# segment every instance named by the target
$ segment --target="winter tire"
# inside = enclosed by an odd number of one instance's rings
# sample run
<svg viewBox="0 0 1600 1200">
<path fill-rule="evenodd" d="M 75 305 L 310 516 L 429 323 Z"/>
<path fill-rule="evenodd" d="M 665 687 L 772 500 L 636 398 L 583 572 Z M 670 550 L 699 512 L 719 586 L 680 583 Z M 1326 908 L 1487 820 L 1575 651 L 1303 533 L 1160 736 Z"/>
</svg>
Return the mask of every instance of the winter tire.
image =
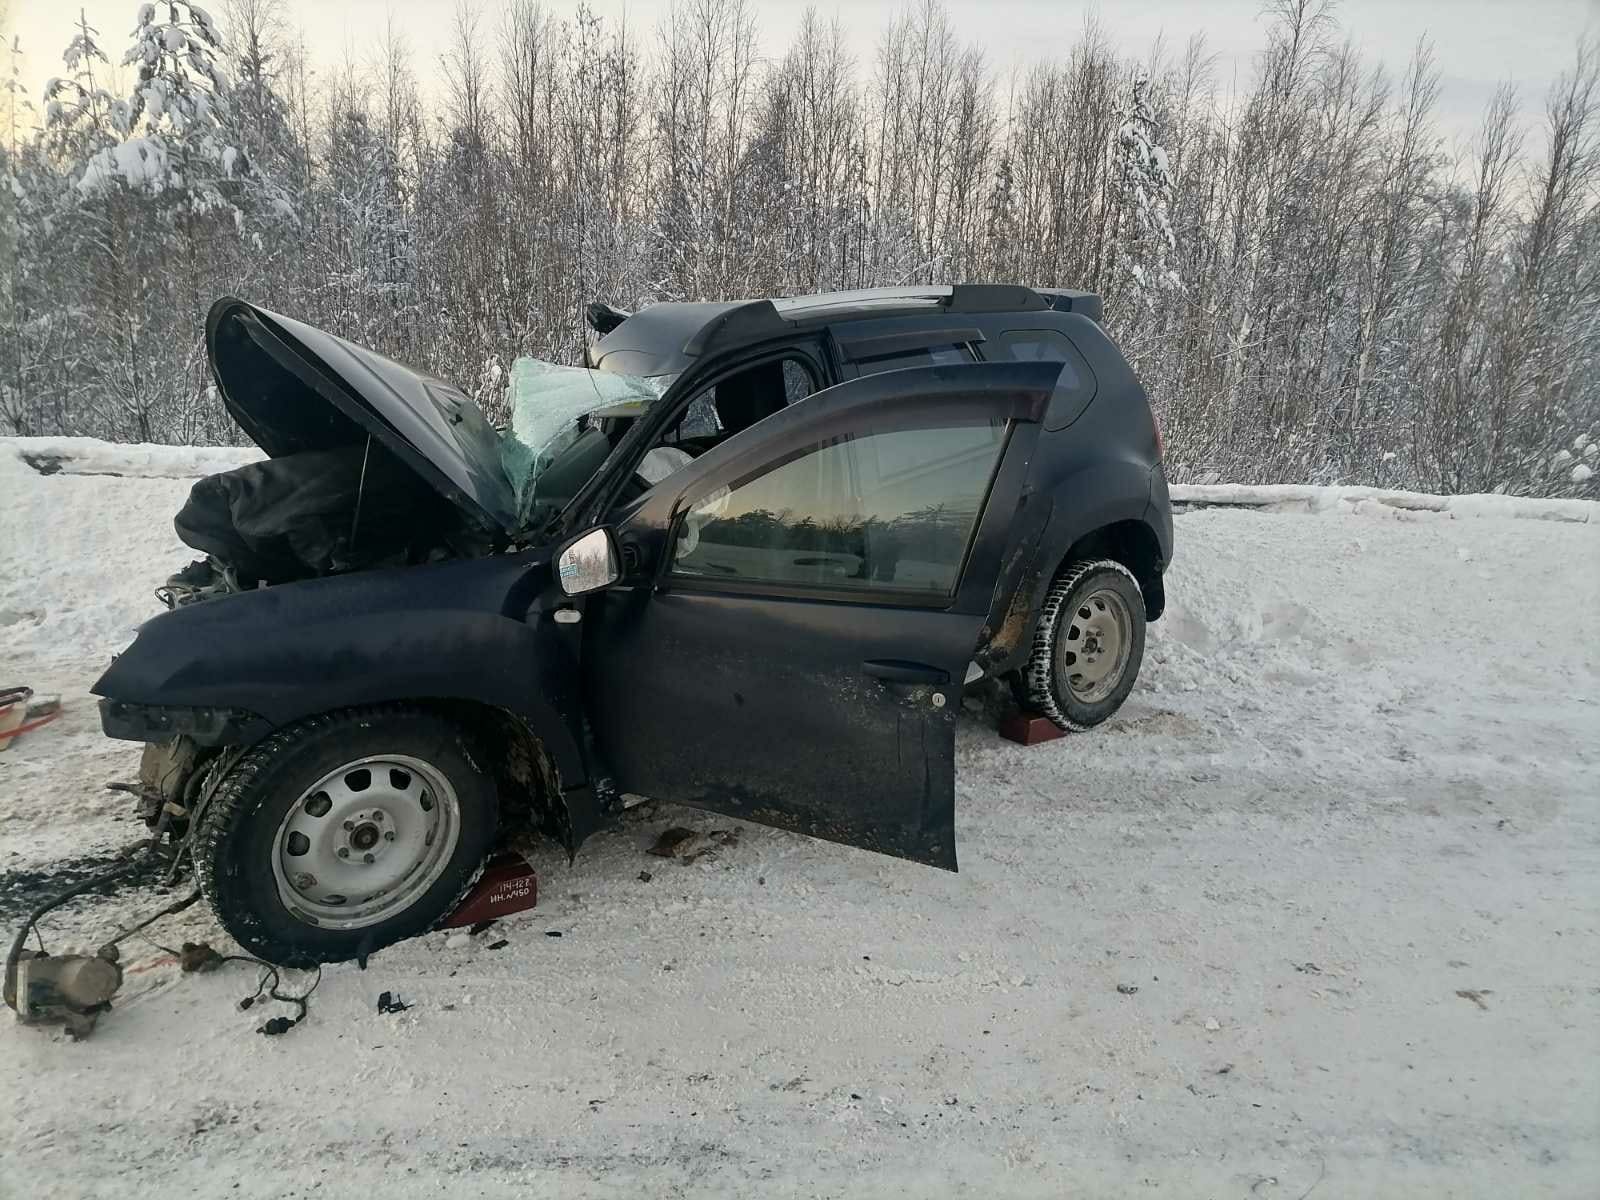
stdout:
<svg viewBox="0 0 1600 1200">
<path fill-rule="evenodd" d="M 1052 584 L 1039 614 L 1031 656 L 1022 673 L 1024 701 L 1066 731 L 1083 731 L 1104 721 L 1118 710 L 1136 682 L 1145 644 L 1145 604 L 1137 580 L 1123 565 L 1110 559 L 1072 562 Z"/>
<path fill-rule="evenodd" d="M 493 778 L 479 767 L 461 728 L 432 712 L 408 707 L 351 710 L 314 717 L 276 733 L 245 753 L 222 780 L 197 824 L 193 852 L 201 887 L 226 931 L 249 952 L 269 962 L 299 967 L 354 958 L 431 929 L 450 912 L 479 872 L 497 830 L 497 798 Z"/>
</svg>

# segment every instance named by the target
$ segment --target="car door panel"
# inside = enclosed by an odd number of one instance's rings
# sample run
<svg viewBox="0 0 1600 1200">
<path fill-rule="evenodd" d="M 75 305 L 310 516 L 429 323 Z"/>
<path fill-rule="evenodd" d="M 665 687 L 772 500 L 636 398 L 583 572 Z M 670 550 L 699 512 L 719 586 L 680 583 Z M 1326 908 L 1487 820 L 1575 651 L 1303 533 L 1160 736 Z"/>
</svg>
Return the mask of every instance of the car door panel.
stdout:
<svg viewBox="0 0 1600 1200">
<path fill-rule="evenodd" d="M 606 637 L 617 639 L 592 677 L 596 688 L 610 697 L 599 730 L 608 766 L 627 790 L 951 869 L 955 867 L 952 758 L 939 747 L 954 736 L 951 686 L 876 674 L 871 664 L 891 660 L 959 680 L 976 638 L 981 617 L 926 610 L 896 610 L 819 601 L 673 590 L 653 596 L 642 589 L 623 589 L 606 596 L 607 605 L 650 609 L 605 621 Z"/>
<path fill-rule="evenodd" d="M 638 564 L 622 584 L 588 601 L 584 653 L 586 693 L 597 747 L 619 788 L 952 869 L 956 864 L 953 830 L 954 725 L 962 679 L 990 607 L 1011 518 L 1016 510 L 1055 373 L 1042 364 L 992 364 L 902 371 L 848 382 L 809 398 L 718 446 L 643 498 L 617 525 L 624 558 Z M 738 556 L 695 554 L 721 567 L 684 575 L 671 570 L 675 533 L 707 497 L 729 495 L 734 506 L 788 466 L 897 430 L 908 435 L 948 428 L 983 429 L 989 421 L 1002 431 L 956 573 L 949 570 L 953 543 L 936 539 L 921 559 L 903 553 L 909 538 L 891 521 L 865 522 L 868 537 L 855 548 L 879 566 L 887 545 L 916 571 L 875 577 L 837 547 L 803 548 L 763 578 L 743 578 Z M 769 532 L 769 564 L 789 553 L 789 531 Z M 890 461 L 885 478 L 913 477 L 919 464 Z M 927 464 L 928 486 L 939 486 L 939 459 Z M 716 517 L 732 530 L 751 513 Z M 860 521 L 829 527 L 854 538 Z"/>
</svg>

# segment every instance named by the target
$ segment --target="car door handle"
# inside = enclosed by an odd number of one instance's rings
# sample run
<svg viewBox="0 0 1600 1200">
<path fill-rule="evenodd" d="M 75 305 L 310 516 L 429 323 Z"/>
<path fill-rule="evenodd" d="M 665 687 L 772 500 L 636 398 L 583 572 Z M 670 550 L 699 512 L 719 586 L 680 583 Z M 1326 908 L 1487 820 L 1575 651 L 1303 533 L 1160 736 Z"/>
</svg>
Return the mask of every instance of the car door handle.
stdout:
<svg viewBox="0 0 1600 1200">
<path fill-rule="evenodd" d="M 867 660 L 862 663 L 862 670 L 866 675 L 892 683 L 941 685 L 948 683 L 950 677 L 948 671 L 918 663 L 899 660 Z"/>
</svg>

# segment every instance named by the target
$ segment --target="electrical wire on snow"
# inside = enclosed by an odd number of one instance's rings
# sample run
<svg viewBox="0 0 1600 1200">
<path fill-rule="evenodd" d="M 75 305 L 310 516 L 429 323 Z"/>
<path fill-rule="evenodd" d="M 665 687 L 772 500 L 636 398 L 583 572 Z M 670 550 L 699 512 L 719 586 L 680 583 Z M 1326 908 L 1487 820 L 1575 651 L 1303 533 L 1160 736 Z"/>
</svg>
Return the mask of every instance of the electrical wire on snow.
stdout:
<svg viewBox="0 0 1600 1200">
<path fill-rule="evenodd" d="M 270 1036 L 280 1035 L 302 1022 L 308 1014 L 308 1001 L 321 982 L 323 967 L 319 964 L 312 982 L 299 995 L 281 991 L 282 981 L 281 967 L 248 955 L 237 954 L 221 955 L 207 946 L 195 947 L 186 942 L 183 950 L 177 950 L 145 937 L 151 945 L 184 963 L 184 970 L 213 970 L 229 963 L 237 962 L 250 964 L 262 969 L 255 991 L 238 1002 L 239 1010 L 247 1010 L 262 999 L 264 991 L 269 999 L 294 1005 L 296 1012 L 292 1018 L 282 1016 L 270 1018 L 257 1028 L 256 1032 Z M 185 951 L 202 948 L 205 953 L 199 956 L 197 964 L 191 967 L 187 961 L 190 957 Z"/>
<path fill-rule="evenodd" d="M 118 863 L 83 880 L 35 907 L 27 916 L 13 940 L 6 959 L 5 978 L 11 978 L 30 933 L 36 938 L 41 955 L 48 954 L 38 925 L 44 916 L 71 900 L 110 883 L 119 882 L 156 858 L 171 815 L 170 809 L 163 807 L 151 839 L 131 844 L 118 854 Z M 268 1018 L 256 1031 L 265 1035 L 280 1035 L 306 1019 L 309 999 L 320 983 L 323 971 L 319 964 L 311 984 L 298 994 L 281 991 L 282 977 L 279 966 L 245 955 L 221 955 L 211 950 L 208 968 L 232 962 L 250 963 L 262 970 L 255 992 L 238 1002 L 241 1010 L 248 1010 L 266 993 L 270 999 L 295 1006 L 295 1015 Z M 185 955 L 144 936 L 141 932 L 163 918 L 185 910 L 201 899 L 201 890 L 197 889 L 122 930 L 103 944 L 102 949 L 110 948 L 135 935 L 181 961 Z M 188 848 L 189 834 L 174 852 L 173 868 Z"/>
<path fill-rule="evenodd" d="M 178 913 L 194 905 L 201 897 L 201 892 L 197 887 L 187 896 L 163 908 L 119 933 L 108 941 L 105 945 L 114 945 L 123 941 L 164 917 Z"/>
<path fill-rule="evenodd" d="M 37 927 L 40 920 L 50 912 L 73 899 L 108 883 L 115 882 L 135 871 L 153 856 L 157 840 L 153 839 L 147 843 L 142 841 L 126 848 L 118 857 L 124 861 L 85 879 L 37 906 L 28 914 L 14 938 L 6 958 L 5 978 L 12 977 L 30 932 L 38 938 L 42 954 L 45 947 Z M 143 856 L 138 855 L 141 850 L 146 851 Z"/>
</svg>

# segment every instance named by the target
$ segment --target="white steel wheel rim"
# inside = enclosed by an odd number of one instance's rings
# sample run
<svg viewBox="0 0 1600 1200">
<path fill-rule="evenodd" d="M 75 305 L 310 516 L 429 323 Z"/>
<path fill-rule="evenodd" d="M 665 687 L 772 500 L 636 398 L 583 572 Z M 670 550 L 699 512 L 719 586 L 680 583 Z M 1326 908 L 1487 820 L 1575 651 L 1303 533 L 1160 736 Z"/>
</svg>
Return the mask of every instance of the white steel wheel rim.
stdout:
<svg viewBox="0 0 1600 1200">
<path fill-rule="evenodd" d="M 1133 622 L 1131 612 L 1124 598 L 1114 589 L 1102 588 L 1088 593 L 1073 608 L 1062 613 L 1056 660 L 1057 675 L 1076 701 L 1087 704 L 1099 703 L 1110 696 L 1122 681 L 1131 653 L 1133 638 Z"/>
<path fill-rule="evenodd" d="M 329 772 L 301 793 L 283 818 L 273 843 L 272 864 L 279 897 L 292 915 L 320 928 L 344 930 L 373 926 L 407 911 L 435 884 L 453 855 L 460 838 L 460 806 L 453 786 L 437 768 L 413 756 L 386 754 L 357 759 Z"/>
</svg>

